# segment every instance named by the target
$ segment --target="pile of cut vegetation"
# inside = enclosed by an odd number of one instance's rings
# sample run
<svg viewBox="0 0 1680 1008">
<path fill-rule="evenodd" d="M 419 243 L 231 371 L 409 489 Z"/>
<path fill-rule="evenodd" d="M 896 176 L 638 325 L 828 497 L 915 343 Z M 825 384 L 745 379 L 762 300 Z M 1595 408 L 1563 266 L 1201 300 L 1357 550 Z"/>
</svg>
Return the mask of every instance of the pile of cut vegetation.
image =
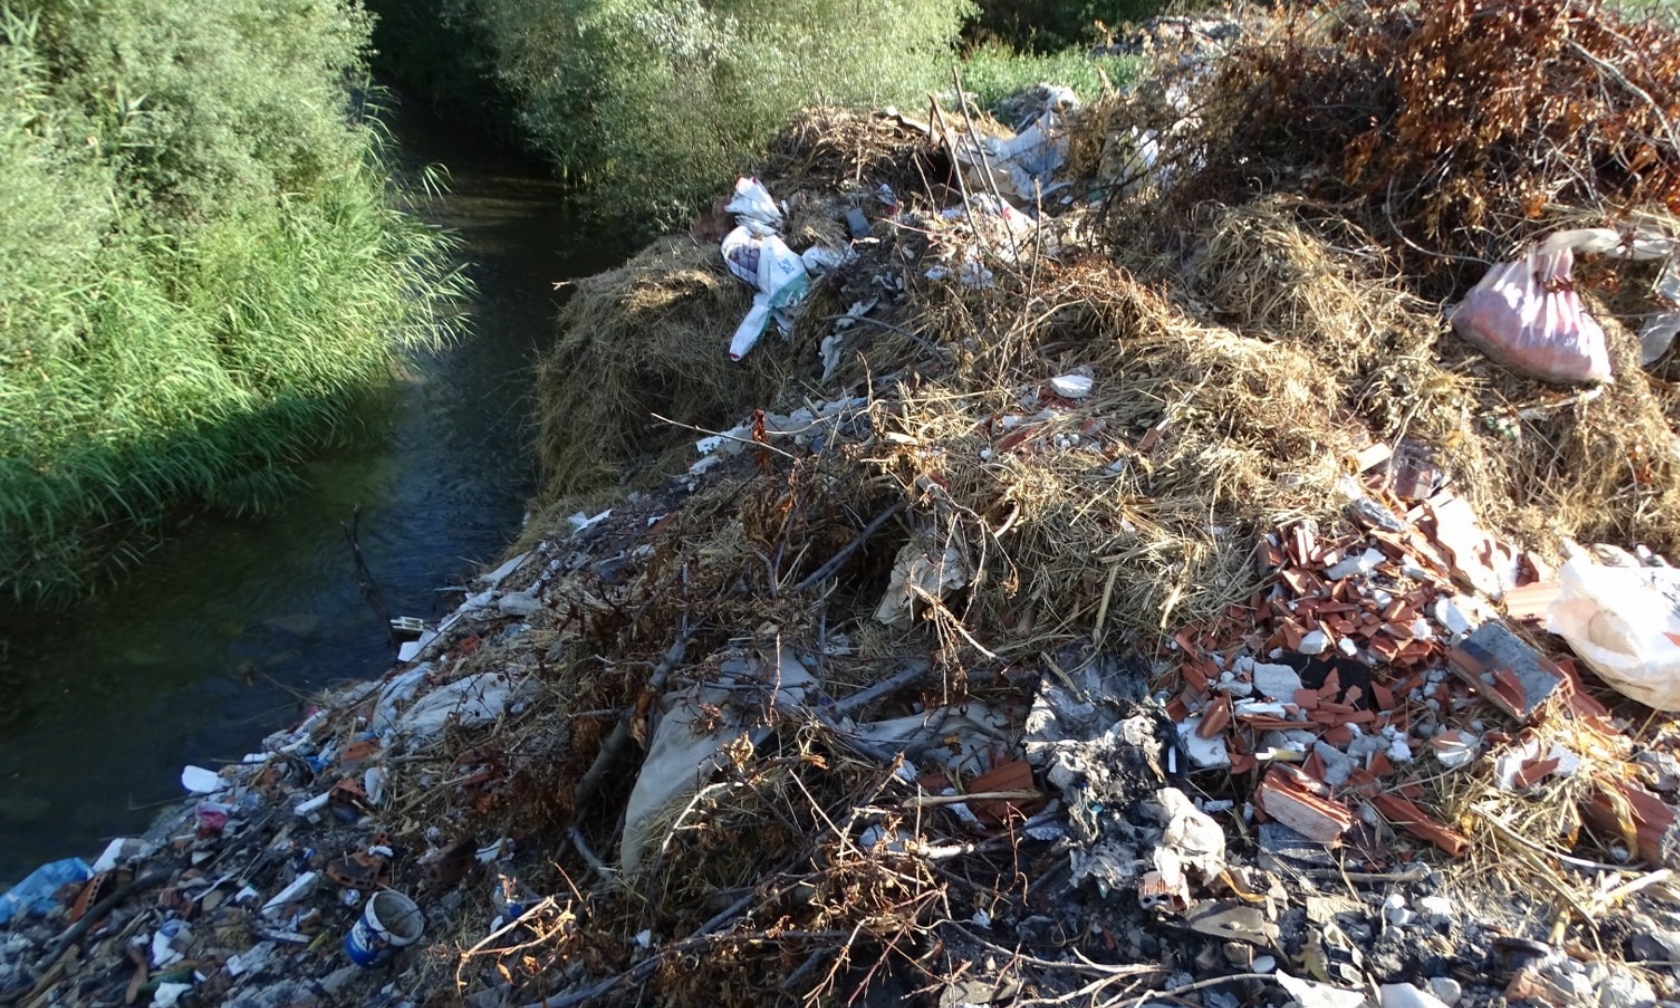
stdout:
<svg viewBox="0 0 1680 1008">
<path fill-rule="evenodd" d="M 1146 991 L 1192 1000 L 1222 985 L 1254 1003 L 1282 1003 L 1277 975 L 1358 987 L 1452 980 L 1479 998 L 1631 983 L 1672 991 L 1671 966 L 1628 967 L 1629 934 L 1676 930 L 1663 900 L 1674 866 L 1643 838 L 1680 786 L 1669 720 L 1615 695 L 1471 574 L 1505 555 L 1523 586 L 1542 585 L 1573 540 L 1676 554 L 1680 539 L 1672 354 L 1644 368 L 1626 320 L 1659 310 L 1647 265 L 1584 268 L 1576 285 L 1606 329 L 1615 377 L 1599 388 L 1561 387 L 1506 371 L 1451 334 L 1443 313 L 1494 262 L 1564 225 L 1680 231 L 1668 205 L 1680 165 L 1674 31 L 1574 0 L 1462 5 L 1432 1 L 1296 8 L 1226 53 L 1163 62 L 1133 88 L 1072 110 L 1053 88 L 1019 136 L 967 108 L 932 104 L 925 117 L 810 112 L 786 131 L 762 174 L 792 251 L 835 250 L 784 343 L 771 331 L 742 365 L 724 353 L 750 297 L 715 245 L 729 221 L 703 220 L 612 273 L 580 282 L 545 372 L 546 509 L 527 539 L 516 628 L 437 640 L 433 677 L 518 664 L 542 700 L 416 756 L 397 785 L 414 820 L 560 854 L 502 869 L 548 899 L 526 930 L 449 963 L 461 994 L 492 987 L 552 1006 L 611 996 L 687 1004 L 899 997 L 1048 1004 Z M 1307 645 L 1272 646 L 1255 621 L 1359 612 L 1342 561 L 1371 581 L 1394 634 L 1430 637 L 1417 678 L 1388 679 L 1371 634 L 1347 637 L 1336 679 L 1299 687 L 1233 729 L 1231 759 L 1204 761 L 1252 668 Z M 1550 722 L 1464 672 L 1445 657 L 1468 638 L 1442 599 L 1510 630 L 1577 698 Z M 1335 785 L 1280 726 L 1322 700 L 1390 733 Z M 1205 822 L 1219 834 L 1219 866 L 1167 881 L 1158 856 Z M 1272 842 L 1285 793 L 1305 808 L 1347 812 L 1330 838 Z M 1587 779 L 1636 781 L 1616 830 L 1584 825 Z M 1446 556 L 1448 491 L 1473 513 L 1481 546 Z M 1582 777 L 1556 780 L 1520 748 L 1578 745 Z M 1475 725 L 1471 758 L 1448 757 L 1434 739 Z M 1017 141 L 1035 128 L 1052 158 L 1028 164 Z M 1277 763 L 1306 767 L 1291 792 L 1269 775 Z M 1364 535 L 1394 549 L 1358 567 Z"/>
</svg>

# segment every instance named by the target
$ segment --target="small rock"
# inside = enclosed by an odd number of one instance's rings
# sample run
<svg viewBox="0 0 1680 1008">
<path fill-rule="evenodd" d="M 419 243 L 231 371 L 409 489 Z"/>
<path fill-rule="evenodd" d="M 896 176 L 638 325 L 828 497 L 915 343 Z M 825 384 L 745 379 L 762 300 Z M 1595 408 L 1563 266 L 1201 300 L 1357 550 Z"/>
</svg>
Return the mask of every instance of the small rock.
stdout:
<svg viewBox="0 0 1680 1008">
<path fill-rule="evenodd" d="M 1609 975 L 1602 980 L 1597 989 L 1597 1003 L 1603 1008 L 1646 1008 L 1655 1002 L 1656 996 L 1651 986 L 1628 971 L 1613 966 Z"/>
<path fill-rule="evenodd" d="M 353 965 L 339 968 L 319 981 L 320 986 L 327 994 L 336 998 L 363 972 L 361 968 Z"/>
<path fill-rule="evenodd" d="M 1393 893 L 1385 901 L 1383 911 L 1385 918 L 1391 926 L 1401 927 L 1411 922 L 1416 916 L 1415 912 L 1409 909 L 1405 897 L 1399 893 Z"/>
<path fill-rule="evenodd" d="M 1093 386 L 1093 379 L 1087 375 L 1069 374 L 1050 378 L 1050 385 L 1057 394 L 1068 399 L 1082 399 L 1089 395 Z"/>
<path fill-rule="evenodd" d="M 1429 991 L 1433 995 L 1449 1008 L 1456 1005 L 1462 999 L 1463 993 L 1461 984 L 1453 978 L 1446 977 L 1431 978 L 1427 983 Z"/>
</svg>

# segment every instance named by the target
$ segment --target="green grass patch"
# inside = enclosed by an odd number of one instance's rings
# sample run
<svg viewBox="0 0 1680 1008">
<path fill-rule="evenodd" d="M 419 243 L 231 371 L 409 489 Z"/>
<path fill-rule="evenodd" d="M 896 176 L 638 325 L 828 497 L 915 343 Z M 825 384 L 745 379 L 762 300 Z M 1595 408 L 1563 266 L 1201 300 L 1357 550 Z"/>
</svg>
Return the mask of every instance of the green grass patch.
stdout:
<svg viewBox="0 0 1680 1008">
<path fill-rule="evenodd" d="M 1084 102 L 1100 93 L 1105 84 L 1117 88 L 1125 87 L 1135 76 L 1141 61 L 1137 57 L 1095 56 L 1082 49 L 1071 49 L 1056 53 L 1021 52 L 1000 44 L 989 44 L 966 55 L 960 66 L 964 90 L 976 96 L 981 107 L 993 108 L 1006 98 L 1032 85 L 1043 83 L 1071 87 Z"/>
<path fill-rule="evenodd" d="M 350 7 L 310 0 L 229 0 L 210 6 L 140 0 L 82 4 L 65 0 L 0 8 L 0 181 L 0 591 L 26 602 L 72 597 L 102 568 L 129 561 L 163 517 L 182 508 L 258 509 L 293 483 L 293 466 L 344 424 L 350 403 L 385 376 L 395 355 L 442 339 L 434 309 L 461 291 L 449 270 L 450 241 L 399 209 L 380 152 L 381 137 L 352 91 L 369 25 Z"/>
</svg>

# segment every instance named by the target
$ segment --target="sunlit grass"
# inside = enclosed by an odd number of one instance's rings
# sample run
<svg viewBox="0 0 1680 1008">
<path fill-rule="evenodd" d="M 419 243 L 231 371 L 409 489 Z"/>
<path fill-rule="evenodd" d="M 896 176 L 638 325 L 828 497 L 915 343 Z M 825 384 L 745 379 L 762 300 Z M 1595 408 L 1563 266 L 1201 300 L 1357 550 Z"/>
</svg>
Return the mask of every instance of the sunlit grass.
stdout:
<svg viewBox="0 0 1680 1008">
<path fill-rule="evenodd" d="M 0 591 L 25 602 L 74 596 L 99 569 L 133 562 L 157 522 L 180 509 L 260 510 L 295 483 L 293 468 L 311 448 L 335 437 L 353 400 L 384 380 L 395 357 L 447 338 L 433 309 L 461 291 L 463 280 L 447 270 L 452 241 L 400 210 L 382 161 L 380 132 L 349 120 L 342 73 L 356 63 L 356 23 L 326 24 L 300 51 L 292 31 L 338 9 L 300 2 L 263 23 L 201 13 L 149 37 L 161 0 L 130 0 L 54 24 L 8 11 L 0 13 L 0 98 L 18 113 L 0 119 Z M 96 43 L 115 32 L 140 52 L 234 47 L 185 71 L 167 64 L 134 71 L 102 65 Z M 298 104 L 281 116 L 272 104 L 290 97 Z M 127 89 L 152 84 L 145 100 Z"/>
<path fill-rule="evenodd" d="M 1083 100 L 1091 100 L 1105 85 L 1122 88 L 1135 76 L 1140 61 L 1135 57 L 1093 56 L 1080 48 L 1045 54 L 1016 51 L 1004 45 L 992 44 L 978 49 L 966 56 L 959 66 L 964 90 L 975 95 L 981 107 L 990 108 L 1024 88 L 1043 83 L 1070 87 Z"/>
</svg>

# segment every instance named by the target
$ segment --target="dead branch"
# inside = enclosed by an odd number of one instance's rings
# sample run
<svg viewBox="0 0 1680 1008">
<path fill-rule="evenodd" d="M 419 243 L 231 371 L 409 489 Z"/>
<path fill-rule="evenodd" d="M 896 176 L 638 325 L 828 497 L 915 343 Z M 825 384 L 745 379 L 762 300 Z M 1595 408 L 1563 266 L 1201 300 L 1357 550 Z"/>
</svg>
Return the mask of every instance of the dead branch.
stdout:
<svg viewBox="0 0 1680 1008">
<path fill-rule="evenodd" d="M 573 809 L 582 809 L 594 795 L 602 780 L 625 749 L 632 738 L 631 724 L 636 713 L 633 705 L 625 711 L 593 762 L 578 784 L 573 797 Z M 692 636 L 692 630 L 685 626 L 676 641 L 653 671 L 645 688 L 648 692 L 657 693 L 661 691 L 671 672 L 682 660 Z"/>
</svg>

